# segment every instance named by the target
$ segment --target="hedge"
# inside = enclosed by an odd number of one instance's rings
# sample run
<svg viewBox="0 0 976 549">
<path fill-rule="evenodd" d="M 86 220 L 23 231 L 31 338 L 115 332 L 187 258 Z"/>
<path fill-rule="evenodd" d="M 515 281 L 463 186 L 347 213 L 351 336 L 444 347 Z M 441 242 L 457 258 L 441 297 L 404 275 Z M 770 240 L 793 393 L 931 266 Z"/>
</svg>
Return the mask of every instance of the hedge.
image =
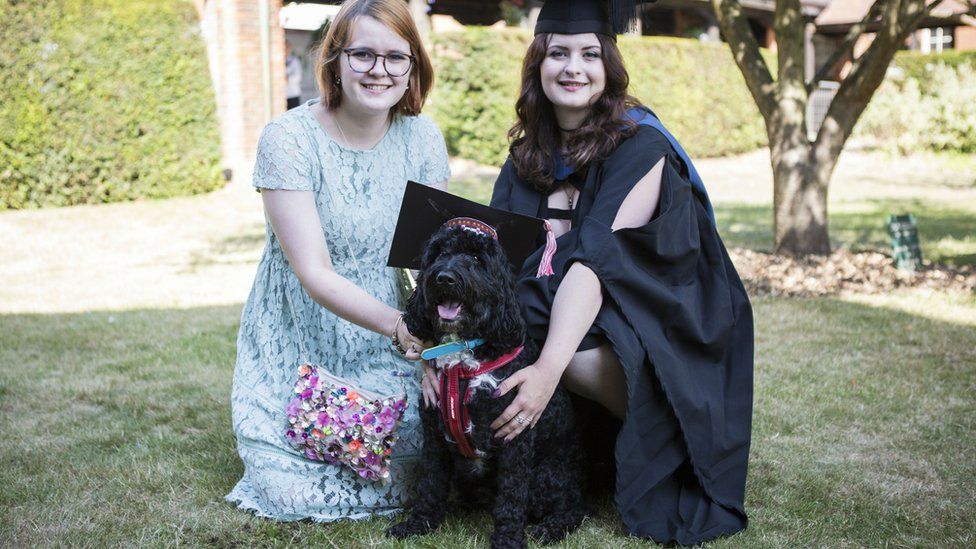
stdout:
<svg viewBox="0 0 976 549">
<path fill-rule="evenodd" d="M 653 109 L 694 157 L 719 156 L 752 150 L 767 143 L 762 120 L 726 45 L 701 43 L 695 40 L 657 37 L 621 37 L 619 44 L 631 77 L 631 92 Z M 514 105 L 519 89 L 521 62 L 531 37 L 523 30 L 472 27 L 462 31 L 434 35 L 433 57 L 436 70 L 436 83 L 429 110 L 443 131 L 451 154 L 499 166 L 507 155 L 507 131 L 514 122 Z"/>
<path fill-rule="evenodd" d="M 955 68 L 965 64 L 976 69 L 976 51 L 945 50 L 941 53 L 927 54 L 910 51 L 901 51 L 896 54 L 891 65 L 901 70 L 905 78 L 914 78 L 924 85 L 930 71 L 937 65 L 944 65 Z"/>
<path fill-rule="evenodd" d="M 967 154 L 976 153 L 976 62 L 954 62 L 961 59 L 965 61 L 966 55 L 940 56 L 911 56 L 896 56 L 896 65 L 909 60 L 908 70 L 890 72 L 875 94 L 855 128 L 855 136 L 863 140 L 866 145 L 902 154 L 909 154 L 924 151 L 939 151 Z M 976 61 L 976 56 L 969 56 L 969 60 Z"/>
<path fill-rule="evenodd" d="M 0 209 L 66 205 L 168 197 L 209 191 L 219 187 L 219 132 L 207 59 L 192 3 L 187 0 L 46 0 L 27 2 L 0 0 Z"/>
</svg>

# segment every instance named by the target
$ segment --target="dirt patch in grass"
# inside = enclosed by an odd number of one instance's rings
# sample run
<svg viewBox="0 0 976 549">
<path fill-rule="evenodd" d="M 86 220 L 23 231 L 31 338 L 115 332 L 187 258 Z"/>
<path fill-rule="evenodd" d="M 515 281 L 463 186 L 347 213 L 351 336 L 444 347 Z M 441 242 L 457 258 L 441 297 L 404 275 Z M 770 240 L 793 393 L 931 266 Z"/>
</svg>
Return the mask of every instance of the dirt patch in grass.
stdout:
<svg viewBox="0 0 976 549">
<path fill-rule="evenodd" d="M 923 288 L 972 294 L 976 292 L 976 268 L 969 266 L 948 266 L 925 261 L 921 270 L 913 272 L 895 268 L 892 257 L 876 252 L 854 252 L 842 248 L 827 256 L 789 257 L 739 248 L 729 250 L 732 260 L 750 295 L 805 297 L 834 295 L 846 293 L 878 294 L 904 288 Z"/>
</svg>

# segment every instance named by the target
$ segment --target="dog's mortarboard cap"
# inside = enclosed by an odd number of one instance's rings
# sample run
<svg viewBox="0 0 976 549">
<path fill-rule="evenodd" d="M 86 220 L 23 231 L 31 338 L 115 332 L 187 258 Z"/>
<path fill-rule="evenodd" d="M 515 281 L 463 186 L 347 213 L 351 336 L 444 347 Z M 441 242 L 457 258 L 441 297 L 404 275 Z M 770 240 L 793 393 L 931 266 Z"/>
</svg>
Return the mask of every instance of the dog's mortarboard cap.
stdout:
<svg viewBox="0 0 976 549">
<path fill-rule="evenodd" d="M 388 260 L 388 267 L 419 269 L 425 243 L 441 227 L 445 224 L 476 232 L 498 240 L 514 268 L 519 270 L 527 257 L 536 249 L 536 238 L 540 231 L 548 231 L 547 248 L 539 275 L 551 274 L 549 263 L 553 252 L 548 251 L 551 245 L 554 249 L 554 239 L 546 221 L 538 218 L 517 214 L 488 206 L 409 180 L 404 194 Z"/>
<path fill-rule="evenodd" d="M 577 34 L 594 33 L 613 37 L 627 30 L 636 15 L 637 6 L 644 3 L 651 3 L 657 0 L 547 0 L 540 10 L 535 27 L 534 33 Z"/>
</svg>

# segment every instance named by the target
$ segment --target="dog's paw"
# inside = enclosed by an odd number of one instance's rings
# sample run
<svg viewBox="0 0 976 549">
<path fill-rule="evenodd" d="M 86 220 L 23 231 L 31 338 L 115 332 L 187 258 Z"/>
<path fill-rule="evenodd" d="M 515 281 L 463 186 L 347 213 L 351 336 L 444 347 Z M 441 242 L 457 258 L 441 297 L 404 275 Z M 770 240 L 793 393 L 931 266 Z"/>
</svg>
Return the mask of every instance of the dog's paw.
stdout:
<svg viewBox="0 0 976 549">
<path fill-rule="evenodd" d="M 542 545 L 548 545 L 556 542 L 566 537 L 567 533 L 564 529 L 553 529 L 550 525 L 542 524 L 538 524 L 529 528 L 529 536 L 539 544 Z"/>
<path fill-rule="evenodd" d="M 523 533 L 521 536 L 504 535 L 500 535 L 497 531 L 491 535 L 490 545 L 492 549 L 523 549 L 527 548 L 527 541 Z"/>
<path fill-rule="evenodd" d="M 411 517 L 387 529 L 386 532 L 387 536 L 393 537 L 401 540 L 412 536 L 423 535 L 429 532 L 433 529 L 427 521 Z"/>
<path fill-rule="evenodd" d="M 587 515 L 586 509 L 577 509 L 579 510 L 560 513 L 557 515 L 551 515 L 543 519 L 543 521 L 529 528 L 529 536 L 541 545 L 547 545 L 560 541 L 570 534 L 578 529 Z"/>
</svg>

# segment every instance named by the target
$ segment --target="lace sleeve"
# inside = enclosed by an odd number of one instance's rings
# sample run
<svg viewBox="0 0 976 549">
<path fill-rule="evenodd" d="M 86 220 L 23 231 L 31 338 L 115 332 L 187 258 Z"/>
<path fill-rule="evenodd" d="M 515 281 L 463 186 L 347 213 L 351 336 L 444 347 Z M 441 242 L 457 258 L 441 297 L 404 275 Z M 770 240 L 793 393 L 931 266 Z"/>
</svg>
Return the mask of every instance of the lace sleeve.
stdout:
<svg viewBox="0 0 976 549">
<path fill-rule="evenodd" d="M 266 126 L 260 135 L 252 181 L 257 189 L 313 190 L 313 172 L 308 140 L 298 128 L 290 128 L 278 121 L 273 121 Z"/>
<path fill-rule="evenodd" d="M 421 169 L 421 178 L 420 183 L 429 184 L 444 182 L 448 180 L 451 174 L 448 159 L 448 155 L 444 138 L 440 130 L 432 120 L 425 116 L 419 116 L 416 125 L 416 133 L 414 137 L 422 146 L 423 161 Z"/>
</svg>

